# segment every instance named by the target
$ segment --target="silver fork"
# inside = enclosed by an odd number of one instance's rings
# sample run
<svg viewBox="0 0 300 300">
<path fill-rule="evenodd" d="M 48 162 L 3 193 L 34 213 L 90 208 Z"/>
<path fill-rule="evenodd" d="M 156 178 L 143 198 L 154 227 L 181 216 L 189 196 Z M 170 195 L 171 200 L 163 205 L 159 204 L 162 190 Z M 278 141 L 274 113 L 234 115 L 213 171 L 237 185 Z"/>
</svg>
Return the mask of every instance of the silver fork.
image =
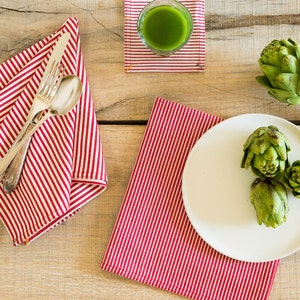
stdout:
<svg viewBox="0 0 300 300">
<path fill-rule="evenodd" d="M 6 154 L 0 161 L 0 181 L 3 177 L 7 168 L 16 155 L 12 151 L 16 145 L 21 139 L 27 131 L 28 127 L 37 115 L 39 113 L 49 108 L 62 78 L 62 69 L 59 62 L 54 61 L 52 65 L 49 73 L 43 82 L 40 86 L 36 94 L 34 99 L 26 121 L 16 139 L 9 150 Z"/>
<path fill-rule="evenodd" d="M 51 102 L 56 92 L 60 82 L 62 78 L 61 73 L 62 68 L 60 66 L 60 62 L 54 61 L 51 66 L 50 71 L 45 79 L 40 86 L 37 92 L 33 101 L 31 109 L 29 112 L 26 122 L 16 140 L 15 143 L 23 136 L 28 126 L 36 116 L 40 112 L 48 108 L 51 104 Z"/>
</svg>

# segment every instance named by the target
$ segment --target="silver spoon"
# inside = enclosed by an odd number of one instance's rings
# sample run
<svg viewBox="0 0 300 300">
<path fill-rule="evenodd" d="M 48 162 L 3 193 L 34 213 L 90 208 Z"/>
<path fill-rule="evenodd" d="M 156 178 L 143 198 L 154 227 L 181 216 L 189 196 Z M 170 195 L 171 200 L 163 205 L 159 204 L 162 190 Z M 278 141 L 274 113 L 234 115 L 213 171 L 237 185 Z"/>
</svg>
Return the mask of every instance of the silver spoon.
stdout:
<svg viewBox="0 0 300 300">
<path fill-rule="evenodd" d="M 58 115 L 63 115 L 71 111 L 78 102 L 82 92 L 82 84 L 80 80 L 77 76 L 72 75 L 68 75 L 63 78 L 58 90 L 48 111 L 23 137 L 22 140 L 12 147 L 0 161 L 0 178 L 2 178 L 7 168 L 17 154 L 27 142 L 39 127 L 50 117 Z"/>
</svg>

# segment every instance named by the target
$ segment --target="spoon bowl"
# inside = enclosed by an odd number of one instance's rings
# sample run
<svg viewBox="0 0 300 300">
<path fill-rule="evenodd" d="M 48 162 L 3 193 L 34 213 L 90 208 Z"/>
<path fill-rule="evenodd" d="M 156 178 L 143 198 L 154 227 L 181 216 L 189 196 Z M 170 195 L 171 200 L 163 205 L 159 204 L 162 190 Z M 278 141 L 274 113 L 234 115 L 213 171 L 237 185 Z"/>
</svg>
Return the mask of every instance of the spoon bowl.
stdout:
<svg viewBox="0 0 300 300">
<path fill-rule="evenodd" d="M 73 109 L 73 108 L 77 103 L 81 95 L 82 91 L 82 84 L 80 80 L 77 76 L 73 75 L 68 75 L 63 78 L 59 88 L 53 101 L 49 109 L 52 114 L 55 115 L 63 115 L 67 113 Z"/>
</svg>

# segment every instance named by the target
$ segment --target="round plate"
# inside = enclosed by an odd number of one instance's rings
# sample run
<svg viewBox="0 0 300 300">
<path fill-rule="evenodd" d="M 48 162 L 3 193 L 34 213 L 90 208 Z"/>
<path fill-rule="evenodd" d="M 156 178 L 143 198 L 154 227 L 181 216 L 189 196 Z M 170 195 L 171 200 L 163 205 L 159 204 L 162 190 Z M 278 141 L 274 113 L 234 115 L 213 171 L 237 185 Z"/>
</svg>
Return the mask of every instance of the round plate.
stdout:
<svg viewBox="0 0 300 300">
<path fill-rule="evenodd" d="M 183 174 L 182 188 L 184 204 L 187 214 L 193 226 L 200 236 L 210 245 L 218 251 L 228 256 L 239 260 L 251 262 L 263 262 L 282 258 L 296 251 L 300 246 L 300 200 L 289 194 L 289 203 L 290 209 L 285 223 L 275 229 L 262 225 L 258 225 L 254 208 L 250 201 L 250 186 L 255 177 L 250 169 L 242 169 L 240 166 L 243 154 L 243 145 L 250 134 L 258 127 L 274 125 L 288 137 L 291 145 L 291 152 L 289 152 L 289 159 L 291 163 L 300 158 L 300 131 L 298 127 L 283 119 L 274 116 L 263 114 L 245 114 L 228 119 L 211 128 L 200 138 L 193 148 L 188 157 Z"/>
</svg>

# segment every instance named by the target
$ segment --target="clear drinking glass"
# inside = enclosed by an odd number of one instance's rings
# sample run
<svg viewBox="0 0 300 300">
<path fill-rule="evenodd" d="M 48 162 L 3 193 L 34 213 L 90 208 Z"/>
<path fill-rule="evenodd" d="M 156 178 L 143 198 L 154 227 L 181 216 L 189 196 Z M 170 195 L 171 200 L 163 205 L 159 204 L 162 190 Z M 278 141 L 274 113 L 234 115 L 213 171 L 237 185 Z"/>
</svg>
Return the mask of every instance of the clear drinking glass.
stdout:
<svg viewBox="0 0 300 300">
<path fill-rule="evenodd" d="M 189 40 L 193 30 L 193 22 L 191 14 L 185 6 L 176 0 L 154 0 L 145 6 L 139 15 L 137 27 L 139 36 L 144 44 L 156 54 L 166 56 L 170 55 L 182 48 Z"/>
</svg>

